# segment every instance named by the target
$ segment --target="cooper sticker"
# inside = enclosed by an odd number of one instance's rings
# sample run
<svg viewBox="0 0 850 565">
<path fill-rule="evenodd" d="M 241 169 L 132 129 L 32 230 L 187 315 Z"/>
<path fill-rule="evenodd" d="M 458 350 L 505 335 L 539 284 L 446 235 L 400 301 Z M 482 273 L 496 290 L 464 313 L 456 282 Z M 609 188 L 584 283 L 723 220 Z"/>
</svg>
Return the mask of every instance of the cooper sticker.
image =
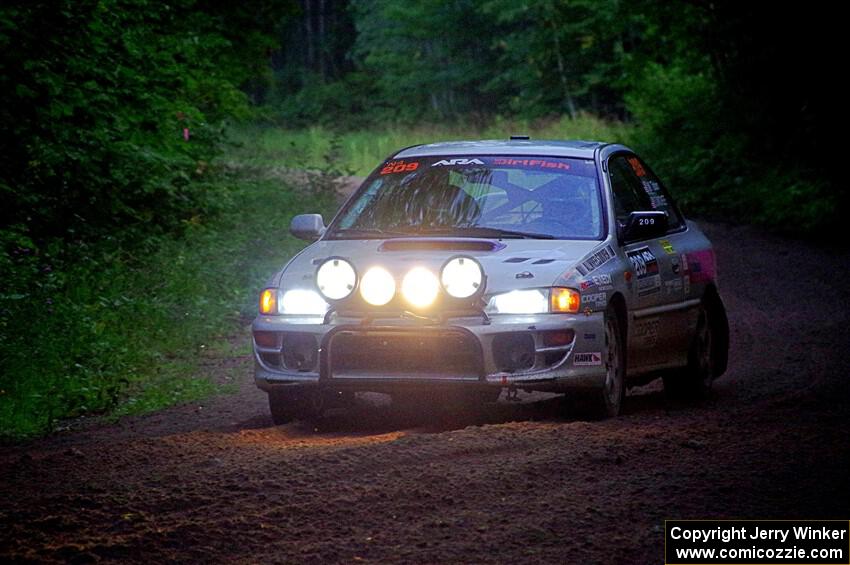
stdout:
<svg viewBox="0 0 850 565">
<path fill-rule="evenodd" d="M 607 304 L 607 293 L 603 292 L 588 294 L 583 294 L 581 297 L 582 305 L 586 306 L 603 307 Z"/>
<path fill-rule="evenodd" d="M 469 159 L 467 158 L 454 158 L 452 159 L 447 159 L 441 160 L 436 162 L 431 165 L 432 167 L 441 166 L 454 166 L 477 165 L 483 165 L 484 163 L 480 160 L 476 158 Z"/>
<path fill-rule="evenodd" d="M 614 258 L 615 256 L 613 248 L 610 245 L 601 249 L 582 262 L 581 264 L 577 266 L 577 269 L 581 275 L 585 276 Z"/>
<path fill-rule="evenodd" d="M 573 364 L 577 366 L 598 366 L 602 364 L 602 356 L 601 352 L 589 352 L 587 353 L 576 353 L 574 356 Z"/>
</svg>

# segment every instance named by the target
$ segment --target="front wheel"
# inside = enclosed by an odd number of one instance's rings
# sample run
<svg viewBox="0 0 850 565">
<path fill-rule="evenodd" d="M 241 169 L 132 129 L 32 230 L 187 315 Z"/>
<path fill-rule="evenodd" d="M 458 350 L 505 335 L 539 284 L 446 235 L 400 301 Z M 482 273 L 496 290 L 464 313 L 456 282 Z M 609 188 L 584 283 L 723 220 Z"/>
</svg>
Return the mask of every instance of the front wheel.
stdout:
<svg viewBox="0 0 850 565">
<path fill-rule="evenodd" d="M 605 340 L 606 350 L 603 354 L 606 372 L 603 386 L 596 390 L 580 393 L 575 397 L 578 402 L 574 406 L 583 415 L 589 418 L 596 419 L 615 417 L 620 413 L 625 397 L 625 343 L 616 311 L 610 306 L 605 315 Z"/>
<path fill-rule="evenodd" d="M 269 406 L 273 424 L 278 425 L 287 424 L 296 419 L 314 419 L 320 417 L 324 411 L 323 396 L 316 392 L 292 390 L 273 390 L 268 393 Z"/>
</svg>

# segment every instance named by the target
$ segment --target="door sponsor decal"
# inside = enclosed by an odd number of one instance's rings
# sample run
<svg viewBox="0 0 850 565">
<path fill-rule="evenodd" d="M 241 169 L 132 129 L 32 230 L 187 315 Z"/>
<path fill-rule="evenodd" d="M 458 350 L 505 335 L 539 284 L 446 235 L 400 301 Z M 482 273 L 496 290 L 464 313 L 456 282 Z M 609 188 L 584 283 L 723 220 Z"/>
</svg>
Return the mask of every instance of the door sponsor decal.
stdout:
<svg viewBox="0 0 850 565">
<path fill-rule="evenodd" d="M 689 253 L 685 256 L 689 267 L 690 277 L 691 283 L 709 282 L 715 278 L 715 256 L 713 250 L 708 249 Z"/>
<path fill-rule="evenodd" d="M 657 259 L 648 247 L 642 247 L 626 253 L 632 265 L 632 268 L 637 278 L 637 294 L 641 297 L 653 294 L 661 291 L 661 279 L 659 271 L 659 267 Z"/>
<path fill-rule="evenodd" d="M 585 260 L 576 268 L 581 275 L 585 276 L 614 258 L 615 254 L 613 249 L 610 245 L 599 250 Z"/>
<path fill-rule="evenodd" d="M 644 347 L 652 347 L 656 345 L 658 341 L 659 318 L 652 318 L 639 321 L 636 323 L 634 337 L 638 344 Z"/>
<path fill-rule="evenodd" d="M 573 364 L 577 366 L 600 366 L 602 363 L 602 357 L 601 352 L 589 352 L 585 353 L 575 353 Z"/>
</svg>

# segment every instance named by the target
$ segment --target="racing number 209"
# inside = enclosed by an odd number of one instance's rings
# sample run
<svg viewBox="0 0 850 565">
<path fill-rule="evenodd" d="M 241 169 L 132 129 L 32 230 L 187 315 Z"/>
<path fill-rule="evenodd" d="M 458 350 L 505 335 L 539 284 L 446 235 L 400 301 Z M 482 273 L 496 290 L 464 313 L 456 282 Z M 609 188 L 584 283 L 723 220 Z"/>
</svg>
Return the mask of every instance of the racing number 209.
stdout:
<svg viewBox="0 0 850 565">
<path fill-rule="evenodd" d="M 639 218 L 638 221 L 638 225 L 644 226 L 649 225 L 654 225 L 655 223 L 655 219 L 653 218 Z"/>
<path fill-rule="evenodd" d="M 382 175 L 394 173 L 409 172 L 415 171 L 418 167 L 419 163 L 417 162 L 406 163 L 403 161 L 388 162 L 381 170 L 380 173 Z"/>
</svg>

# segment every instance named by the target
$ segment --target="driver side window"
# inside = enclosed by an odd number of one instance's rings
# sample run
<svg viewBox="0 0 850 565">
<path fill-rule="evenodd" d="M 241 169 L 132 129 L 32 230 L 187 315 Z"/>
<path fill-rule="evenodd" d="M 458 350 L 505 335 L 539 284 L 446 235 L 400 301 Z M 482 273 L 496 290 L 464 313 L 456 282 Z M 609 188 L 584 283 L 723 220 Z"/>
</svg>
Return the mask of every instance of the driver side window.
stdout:
<svg viewBox="0 0 850 565">
<path fill-rule="evenodd" d="M 616 216 L 619 223 L 624 224 L 630 213 L 634 211 L 654 211 L 659 210 L 667 213 L 669 229 L 674 230 L 681 228 L 683 224 L 682 218 L 666 190 L 659 180 L 637 156 L 628 154 L 619 154 L 609 159 L 609 176 L 614 196 Z"/>
<path fill-rule="evenodd" d="M 624 224 L 630 214 L 635 211 L 642 211 L 651 210 L 649 202 L 642 199 L 638 184 L 631 171 L 630 166 L 622 154 L 609 159 L 609 176 L 613 192 L 616 216 L 619 223 Z"/>
</svg>

